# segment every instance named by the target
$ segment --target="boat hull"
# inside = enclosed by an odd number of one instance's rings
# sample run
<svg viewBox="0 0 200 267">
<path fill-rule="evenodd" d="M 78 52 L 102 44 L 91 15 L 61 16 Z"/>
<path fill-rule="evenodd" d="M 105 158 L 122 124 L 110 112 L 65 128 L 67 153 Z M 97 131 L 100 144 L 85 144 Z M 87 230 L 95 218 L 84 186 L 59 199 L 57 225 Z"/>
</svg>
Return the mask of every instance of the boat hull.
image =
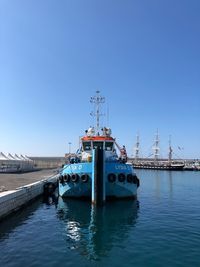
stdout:
<svg viewBox="0 0 200 267">
<path fill-rule="evenodd" d="M 134 169 L 145 169 L 160 170 L 184 170 L 184 165 L 159 165 L 143 164 L 139 164 L 137 165 L 133 165 L 134 167 Z"/>
<path fill-rule="evenodd" d="M 61 179 L 59 179 L 59 195 L 63 197 L 82 198 L 91 198 L 92 192 L 92 181 L 93 177 L 92 172 L 92 163 L 78 163 L 66 165 L 64 167 L 61 174 Z M 103 177 L 105 184 L 105 193 L 106 199 L 123 198 L 132 198 L 137 199 L 137 193 L 138 183 L 136 180 L 128 181 L 127 179 L 127 175 L 134 177 L 135 175 L 133 169 L 131 165 L 117 162 L 106 162 L 105 165 Z M 68 174 L 71 178 L 73 175 L 78 175 L 78 178 L 76 182 L 72 181 L 72 178 L 68 181 L 63 181 L 64 179 Z M 115 174 L 115 181 L 110 181 L 108 178 L 109 174 Z M 119 181 L 118 176 L 121 174 L 123 174 L 125 178 L 124 181 Z M 88 178 L 87 183 L 81 179 L 86 174 Z"/>
</svg>

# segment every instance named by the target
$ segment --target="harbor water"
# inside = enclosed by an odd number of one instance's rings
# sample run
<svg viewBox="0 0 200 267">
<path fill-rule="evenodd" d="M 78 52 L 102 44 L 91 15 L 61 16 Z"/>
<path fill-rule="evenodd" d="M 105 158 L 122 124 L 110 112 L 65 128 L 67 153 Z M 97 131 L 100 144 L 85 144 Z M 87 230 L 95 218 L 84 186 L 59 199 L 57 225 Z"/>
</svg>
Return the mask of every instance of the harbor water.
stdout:
<svg viewBox="0 0 200 267">
<path fill-rule="evenodd" d="M 129 200 L 109 202 L 102 208 L 94 208 L 88 201 L 68 200 L 64 201 L 60 198 L 39 199 L 31 205 L 16 213 L 0 223 L 0 266 L 9 267 L 31 266 L 36 267 L 43 266 L 83 266 L 87 267 L 94 266 L 163 266 L 171 267 L 176 266 L 200 266 L 200 172 L 137 170 L 137 175 L 140 179 L 140 187 L 138 191 L 138 201 Z"/>
</svg>

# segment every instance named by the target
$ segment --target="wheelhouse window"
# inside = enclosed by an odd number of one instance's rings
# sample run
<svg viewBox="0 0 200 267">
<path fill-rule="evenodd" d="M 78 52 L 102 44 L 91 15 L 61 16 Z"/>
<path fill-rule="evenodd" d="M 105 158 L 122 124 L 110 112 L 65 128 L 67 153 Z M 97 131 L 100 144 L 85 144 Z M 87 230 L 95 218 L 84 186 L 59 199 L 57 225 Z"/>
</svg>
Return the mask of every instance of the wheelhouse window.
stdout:
<svg viewBox="0 0 200 267">
<path fill-rule="evenodd" d="M 91 150 L 91 142 L 83 142 L 83 150 L 86 151 Z"/>
<path fill-rule="evenodd" d="M 113 142 L 105 142 L 105 150 L 108 151 L 112 151 L 113 149 Z"/>
<path fill-rule="evenodd" d="M 99 142 L 95 141 L 93 143 L 93 147 L 94 149 L 98 147 L 99 148 L 103 149 L 103 142 Z"/>
</svg>

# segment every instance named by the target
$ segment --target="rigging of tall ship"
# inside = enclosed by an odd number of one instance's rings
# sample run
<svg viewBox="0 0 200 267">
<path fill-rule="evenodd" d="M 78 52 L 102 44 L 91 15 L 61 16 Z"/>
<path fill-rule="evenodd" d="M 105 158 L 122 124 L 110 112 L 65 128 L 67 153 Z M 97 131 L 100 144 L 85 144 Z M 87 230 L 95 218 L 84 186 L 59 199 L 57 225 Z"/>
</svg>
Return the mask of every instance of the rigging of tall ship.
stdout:
<svg viewBox="0 0 200 267">
<path fill-rule="evenodd" d="M 184 162 L 176 160 L 176 161 L 172 159 L 172 155 L 173 151 L 171 144 L 171 137 L 170 135 L 169 141 L 169 145 L 168 160 L 165 160 L 159 159 L 159 149 L 160 151 L 159 144 L 159 140 L 158 129 L 155 137 L 155 141 L 154 144 L 152 148 L 154 152 L 154 154 L 153 152 L 154 158 L 152 159 L 145 159 L 145 160 L 139 157 L 139 148 L 140 144 L 139 139 L 139 135 L 137 135 L 137 139 L 135 147 L 135 158 L 133 162 L 132 163 L 134 168 L 137 169 L 150 169 L 169 170 L 183 170 L 185 165 Z"/>
<path fill-rule="evenodd" d="M 100 111 L 100 105 L 105 102 L 105 98 L 101 96 L 99 91 L 96 91 L 96 95 L 90 99 L 90 103 L 94 104 L 95 112 L 91 113 L 96 117 L 96 127 L 90 127 L 85 131 L 85 135 L 80 140 L 81 146 L 75 155 L 69 159 L 69 163 L 65 164 L 60 173 L 59 180 L 59 195 L 62 197 L 87 198 L 91 200 L 93 204 L 102 205 L 109 199 L 128 198 L 137 199 L 137 189 L 139 186 L 139 180 L 134 171 L 132 164 L 127 163 L 127 154 L 125 146 L 121 147 L 117 144 L 116 140 L 111 135 L 111 129 L 107 127 L 100 128 L 100 116 L 102 115 Z"/>
</svg>

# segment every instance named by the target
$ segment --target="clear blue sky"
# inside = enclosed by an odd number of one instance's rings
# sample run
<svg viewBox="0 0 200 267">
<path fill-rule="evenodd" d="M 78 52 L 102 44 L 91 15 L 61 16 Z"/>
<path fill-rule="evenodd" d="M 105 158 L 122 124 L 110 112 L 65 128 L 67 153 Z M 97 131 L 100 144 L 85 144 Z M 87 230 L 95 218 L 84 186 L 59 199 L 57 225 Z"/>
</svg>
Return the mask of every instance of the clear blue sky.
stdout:
<svg viewBox="0 0 200 267">
<path fill-rule="evenodd" d="M 23 154 L 31 156 L 63 156 L 68 150 L 68 142 L 72 142 L 72 150 L 76 150 L 78 143 L 78 138 L 91 123 L 89 99 L 98 88 L 106 98 L 110 113 L 109 124 L 113 131 L 113 135 L 121 145 L 125 144 L 130 156 L 136 139 L 136 133 L 140 133 L 142 156 L 149 155 L 157 127 L 161 141 L 161 155 L 166 156 L 168 143 L 168 136 L 171 135 L 175 153 L 186 158 L 200 158 L 200 14 L 200 0 L 194 0 L 95 0 L 0 0 L 0 106 L 1 110 L 0 151 Z M 178 145 L 184 149 L 178 150 Z"/>
</svg>

